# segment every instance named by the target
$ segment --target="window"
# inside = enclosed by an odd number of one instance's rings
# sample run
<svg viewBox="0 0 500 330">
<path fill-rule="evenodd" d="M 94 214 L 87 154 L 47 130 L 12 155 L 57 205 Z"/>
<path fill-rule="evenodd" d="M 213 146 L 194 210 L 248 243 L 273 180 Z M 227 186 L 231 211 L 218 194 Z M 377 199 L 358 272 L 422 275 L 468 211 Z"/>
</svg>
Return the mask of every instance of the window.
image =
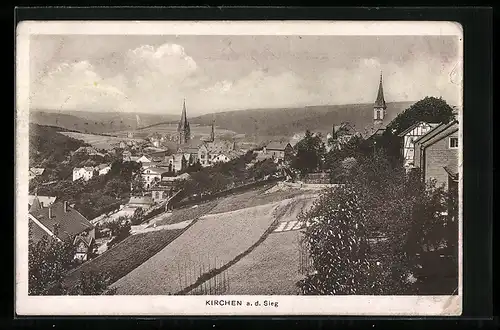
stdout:
<svg viewBox="0 0 500 330">
<path fill-rule="evenodd" d="M 451 137 L 449 140 L 449 147 L 450 149 L 454 149 L 458 148 L 458 138 L 456 137 Z"/>
<path fill-rule="evenodd" d="M 377 110 L 376 113 L 376 119 L 381 119 L 380 116 L 380 110 Z"/>
</svg>

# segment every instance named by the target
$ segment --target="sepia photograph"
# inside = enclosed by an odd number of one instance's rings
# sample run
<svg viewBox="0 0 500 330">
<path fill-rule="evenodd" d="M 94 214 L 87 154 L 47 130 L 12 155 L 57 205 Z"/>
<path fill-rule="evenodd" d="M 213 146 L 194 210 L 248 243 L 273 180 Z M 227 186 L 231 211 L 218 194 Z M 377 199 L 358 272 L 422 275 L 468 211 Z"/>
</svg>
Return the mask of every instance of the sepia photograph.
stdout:
<svg viewBox="0 0 500 330">
<path fill-rule="evenodd" d="M 23 22 L 17 27 L 16 74 L 16 312 L 31 315 L 227 315 L 460 315 L 462 303 L 462 152 L 462 93 L 463 39 L 460 24 L 448 22 L 305 22 L 145 22 L 32 22 Z"/>
</svg>

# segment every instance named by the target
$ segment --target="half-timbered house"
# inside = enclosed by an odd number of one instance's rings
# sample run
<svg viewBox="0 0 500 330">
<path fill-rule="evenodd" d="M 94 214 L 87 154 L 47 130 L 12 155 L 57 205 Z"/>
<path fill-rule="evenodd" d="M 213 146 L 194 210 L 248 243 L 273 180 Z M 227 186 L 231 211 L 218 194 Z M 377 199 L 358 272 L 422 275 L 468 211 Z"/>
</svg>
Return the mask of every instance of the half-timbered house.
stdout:
<svg viewBox="0 0 500 330">
<path fill-rule="evenodd" d="M 438 125 L 434 123 L 418 122 L 401 132 L 398 136 L 403 139 L 402 140 L 401 152 L 403 157 L 403 166 L 408 169 L 413 168 L 414 166 L 414 158 L 415 150 L 414 141 L 420 137 L 426 134 Z"/>
</svg>

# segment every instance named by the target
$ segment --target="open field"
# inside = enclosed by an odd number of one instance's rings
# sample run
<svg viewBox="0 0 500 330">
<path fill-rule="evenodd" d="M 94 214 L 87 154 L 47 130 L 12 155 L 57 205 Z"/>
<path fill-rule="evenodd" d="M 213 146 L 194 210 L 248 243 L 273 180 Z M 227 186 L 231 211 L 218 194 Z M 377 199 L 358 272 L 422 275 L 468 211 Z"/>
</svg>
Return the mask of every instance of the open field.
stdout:
<svg viewBox="0 0 500 330">
<path fill-rule="evenodd" d="M 271 184 L 264 187 L 228 197 L 220 200 L 217 206 L 210 211 L 211 214 L 221 213 L 251 207 L 277 202 L 294 197 L 305 195 L 311 195 L 311 192 L 297 189 L 283 190 L 277 190 L 268 194 L 265 192 L 273 186 Z"/>
<path fill-rule="evenodd" d="M 154 133 L 165 134 L 177 134 L 177 129 L 178 123 L 174 122 L 172 123 L 165 123 L 154 125 L 149 127 L 141 128 L 134 130 L 129 130 L 113 132 L 112 134 L 121 137 L 121 136 L 126 137 L 128 132 L 132 132 L 134 135 L 134 137 L 141 138 L 145 138 Z M 193 124 L 190 126 L 191 130 L 191 134 L 192 138 L 209 137 L 211 130 L 211 125 L 199 125 Z M 237 133 L 233 131 L 216 127 L 215 128 L 215 136 L 226 135 L 235 136 Z"/>
<path fill-rule="evenodd" d="M 108 150 L 113 148 L 113 144 L 119 143 L 121 141 L 126 141 L 133 140 L 140 141 L 142 140 L 137 138 L 131 139 L 125 137 L 121 138 L 122 137 L 107 136 L 91 134 L 80 133 L 74 132 L 62 132 L 60 133 L 75 139 L 81 140 L 89 144 L 93 147 L 97 149 L 104 149 Z"/>
<path fill-rule="evenodd" d="M 207 215 L 201 218 L 188 229 L 177 239 L 160 252 L 143 264 L 116 282 L 111 286 L 117 288 L 117 294 L 126 295 L 157 295 L 175 293 L 196 282 L 200 272 L 206 272 L 210 269 L 218 267 L 228 262 L 257 242 L 270 226 L 274 220 L 273 211 L 279 204 L 275 203 L 214 215 Z"/>
<path fill-rule="evenodd" d="M 299 293 L 295 284 L 303 277 L 299 272 L 299 256 L 298 243 L 300 231 L 288 231 L 290 232 L 276 233 L 270 235 L 258 246 L 249 254 L 228 269 L 227 274 L 230 284 L 229 292 L 224 294 L 237 295 L 294 295 Z"/>
<path fill-rule="evenodd" d="M 79 277 L 82 272 L 94 272 L 103 273 L 108 272 L 111 276 L 112 281 L 115 281 L 127 274 L 153 256 L 164 248 L 182 233 L 185 229 L 179 229 L 175 230 L 163 230 L 134 235 L 127 238 L 120 242 L 98 257 L 85 263 L 80 267 L 70 272 L 63 280 L 63 285 L 68 288 L 76 285 Z"/>
<path fill-rule="evenodd" d="M 172 213 L 165 213 L 163 219 L 154 221 L 147 227 L 153 227 L 155 222 L 156 226 L 160 226 L 169 224 L 173 224 L 196 219 L 203 215 L 207 214 L 211 210 L 217 205 L 217 201 L 209 201 L 209 202 L 198 204 L 194 206 L 189 206 L 184 208 L 173 210 Z"/>
</svg>

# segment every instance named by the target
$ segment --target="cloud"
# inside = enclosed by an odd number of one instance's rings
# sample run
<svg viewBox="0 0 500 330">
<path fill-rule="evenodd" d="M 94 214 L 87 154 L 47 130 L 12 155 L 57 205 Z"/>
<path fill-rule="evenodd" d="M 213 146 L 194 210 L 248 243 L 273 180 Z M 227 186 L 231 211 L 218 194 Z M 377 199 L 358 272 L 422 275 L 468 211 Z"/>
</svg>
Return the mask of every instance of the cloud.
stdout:
<svg viewBox="0 0 500 330">
<path fill-rule="evenodd" d="M 319 79 L 322 90 L 320 94 L 327 95 L 327 103 L 339 104 L 356 102 L 361 103 L 369 103 L 375 100 L 381 72 L 383 73 L 384 94 L 387 102 L 404 101 L 416 101 L 428 96 L 442 97 L 451 104 L 456 104 L 459 100 L 461 79 L 461 62 L 446 62 L 436 58 L 420 56 L 409 61 L 403 65 L 392 62 L 383 63 L 375 58 L 361 59 L 356 67 L 348 69 L 334 68 L 327 70 L 320 75 Z"/>
<path fill-rule="evenodd" d="M 270 107 L 289 107 L 308 104 L 315 97 L 311 97 L 314 93 L 308 90 L 303 84 L 303 80 L 300 76 L 293 72 L 289 71 L 273 74 L 264 69 L 260 69 L 252 71 L 245 76 L 232 82 L 224 80 L 217 82 L 211 86 L 202 90 L 203 94 L 199 97 L 200 103 L 211 104 L 216 111 L 221 110 Z"/>
<path fill-rule="evenodd" d="M 245 67 L 245 75 L 232 75 L 231 66 L 217 65 L 217 70 L 221 71 L 217 81 L 178 44 L 167 43 L 157 46 L 145 45 L 126 51 L 123 55 L 123 66 L 114 70 L 112 74 L 104 68 L 92 65 L 91 60 L 60 64 L 32 85 L 31 105 L 35 108 L 97 110 L 173 113 L 180 111 L 183 97 L 187 99 L 188 111 L 202 113 L 251 108 L 288 107 L 327 104 L 370 103 L 375 100 L 381 69 L 384 77 L 384 90 L 387 102 L 402 101 L 415 101 L 427 96 L 441 96 L 452 104 L 457 103 L 460 96 L 461 63 L 420 54 L 401 64 L 383 61 L 375 57 L 360 58 L 347 67 L 330 67 L 325 69 L 293 71 L 293 66 L 285 65 L 279 68 L 270 67 L 268 62 L 263 68 L 256 62 L 253 67 Z"/>
<path fill-rule="evenodd" d="M 96 72 L 91 64 L 87 60 L 74 63 L 62 63 L 50 72 L 33 86 L 30 101 L 31 105 L 36 108 L 65 109 L 102 109 L 100 110 L 123 108 L 127 109 L 127 97 L 123 90 L 124 86 L 124 81 L 121 76 L 117 76 L 110 79 L 104 79 Z"/>
</svg>

